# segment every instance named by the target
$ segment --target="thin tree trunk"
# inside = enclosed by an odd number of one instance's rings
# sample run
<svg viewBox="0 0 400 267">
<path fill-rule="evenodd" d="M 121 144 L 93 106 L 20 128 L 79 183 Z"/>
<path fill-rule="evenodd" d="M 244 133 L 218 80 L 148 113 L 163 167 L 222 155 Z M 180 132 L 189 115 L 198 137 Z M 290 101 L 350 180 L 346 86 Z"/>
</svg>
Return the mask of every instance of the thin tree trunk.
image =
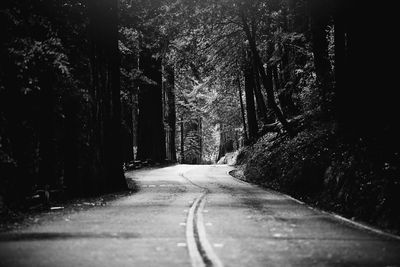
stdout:
<svg viewBox="0 0 400 267">
<path fill-rule="evenodd" d="M 343 5 L 343 1 L 338 0 L 335 8 L 334 21 L 334 43 L 335 55 L 334 60 L 335 64 L 334 68 L 335 82 L 335 87 L 334 112 L 338 121 L 343 123 L 345 115 L 342 109 L 345 104 L 345 96 L 344 89 L 345 85 L 346 65 L 346 60 L 345 27 L 344 14 Z"/>
<path fill-rule="evenodd" d="M 238 74 L 237 79 L 238 89 L 239 99 L 240 103 L 241 111 L 242 118 L 244 139 L 247 141 L 248 137 L 247 133 L 247 129 L 245 117 L 245 113 L 243 101 L 242 96 L 242 92 L 240 78 Z"/>
<path fill-rule="evenodd" d="M 202 162 L 202 153 L 203 155 L 202 150 L 203 150 L 202 147 L 203 144 L 202 139 L 202 120 L 200 116 L 198 119 L 198 130 L 199 146 L 199 164 L 203 163 Z"/>
<path fill-rule="evenodd" d="M 248 67 L 245 67 L 244 71 L 245 89 L 247 118 L 248 126 L 248 136 L 250 140 L 254 140 L 257 138 L 258 130 L 255 108 L 254 97 L 254 88 L 253 90 L 254 84 L 254 80 Z"/>
<path fill-rule="evenodd" d="M 137 145 L 138 125 L 138 94 L 138 89 L 134 88 L 132 88 L 132 112 L 131 110 L 132 116 L 131 114 L 132 120 L 132 156 L 133 160 L 136 160 L 137 158 Z"/>
<path fill-rule="evenodd" d="M 279 91 L 277 90 L 282 89 L 281 81 L 280 81 L 278 73 L 278 69 L 277 65 L 274 65 L 273 68 L 273 83 L 275 91 Z"/>
<path fill-rule="evenodd" d="M 226 153 L 225 146 L 226 139 L 225 137 L 224 126 L 221 122 L 220 124 L 220 140 L 218 156 L 217 161 L 222 158 L 225 154 Z"/>
<path fill-rule="evenodd" d="M 181 133 L 180 136 L 181 138 L 180 143 L 180 149 L 181 149 L 180 153 L 181 159 L 181 163 L 185 163 L 184 148 L 184 124 L 183 117 L 181 117 L 180 128 Z"/>
<path fill-rule="evenodd" d="M 320 97 L 322 101 L 321 107 L 324 114 L 327 115 L 331 110 L 330 104 L 331 99 L 330 95 L 332 92 L 331 67 L 329 59 L 328 51 L 328 47 L 327 32 L 326 32 L 330 17 L 326 10 L 328 9 L 326 6 L 328 2 L 321 0 L 309 0 L 311 21 L 311 27 L 312 49 L 314 57 L 314 61 L 317 79 L 317 83 L 319 87 L 320 93 Z"/>
<path fill-rule="evenodd" d="M 252 66 L 252 72 L 254 79 L 254 92 L 257 105 L 257 112 L 259 116 L 260 119 L 264 125 L 269 123 L 268 118 L 266 105 L 264 101 L 264 97 L 262 94 L 261 90 L 261 86 L 259 77 L 256 65 L 253 59 L 251 60 Z"/>
</svg>

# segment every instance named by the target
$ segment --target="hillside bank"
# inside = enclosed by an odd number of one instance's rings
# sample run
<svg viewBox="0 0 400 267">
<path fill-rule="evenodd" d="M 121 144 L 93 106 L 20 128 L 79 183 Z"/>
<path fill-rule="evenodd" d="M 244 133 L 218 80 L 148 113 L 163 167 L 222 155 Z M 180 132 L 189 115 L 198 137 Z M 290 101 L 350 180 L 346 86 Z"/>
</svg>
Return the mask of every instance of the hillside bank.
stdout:
<svg viewBox="0 0 400 267">
<path fill-rule="evenodd" d="M 329 122 L 315 122 L 305 127 L 295 136 L 291 138 L 286 135 L 269 133 L 260 138 L 257 142 L 242 149 L 237 156 L 236 164 L 237 170 L 232 173 L 235 177 L 269 188 L 286 193 L 311 205 L 340 214 L 351 219 L 373 225 L 385 230 L 396 234 L 400 234 L 400 214 L 397 207 L 400 202 L 399 155 L 396 151 L 389 151 L 381 146 L 382 142 L 376 142 L 349 138 L 342 133 L 335 123 Z"/>
</svg>

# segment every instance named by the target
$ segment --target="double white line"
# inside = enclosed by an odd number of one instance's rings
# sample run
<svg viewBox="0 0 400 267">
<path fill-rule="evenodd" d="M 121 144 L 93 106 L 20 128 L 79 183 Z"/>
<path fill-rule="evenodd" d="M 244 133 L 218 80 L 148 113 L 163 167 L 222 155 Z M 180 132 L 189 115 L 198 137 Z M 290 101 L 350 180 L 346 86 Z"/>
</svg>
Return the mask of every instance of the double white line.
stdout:
<svg viewBox="0 0 400 267">
<path fill-rule="evenodd" d="M 194 183 L 182 174 L 180 175 L 197 187 L 202 188 L 204 191 L 193 203 L 189 210 L 186 225 L 186 235 L 187 243 L 189 254 L 191 261 L 193 267 L 223 267 L 222 263 L 214 251 L 206 236 L 206 233 L 204 225 L 203 215 L 202 215 L 205 203 L 205 198 L 208 192 L 206 188 L 200 186 Z"/>
</svg>

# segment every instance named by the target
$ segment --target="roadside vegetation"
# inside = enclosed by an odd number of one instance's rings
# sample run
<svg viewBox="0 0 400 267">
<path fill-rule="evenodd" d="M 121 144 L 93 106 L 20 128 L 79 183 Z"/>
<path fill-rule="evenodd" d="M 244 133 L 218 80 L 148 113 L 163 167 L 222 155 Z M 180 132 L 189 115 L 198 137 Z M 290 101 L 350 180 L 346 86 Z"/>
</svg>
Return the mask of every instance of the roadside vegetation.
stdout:
<svg viewBox="0 0 400 267">
<path fill-rule="evenodd" d="M 376 150 L 363 140 L 349 142 L 338 130 L 336 124 L 329 122 L 321 123 L 315 122 L 311 125 L 308 125 L 293 138 L 271 134 L 265 135 L 255 143 L 240 150 L 235 162 L 238 169 L 231 173 L 236 177 L 269 188 L 286 193 L 313 206 L 337 213 L 354 220 L 377 226 L 388 231 L 399 234 L 400 224 L 400 217 L 396 208 L 399 202 L 399 173 L 397 163 L 388 158 L 386 150 Z"/>
</svg>

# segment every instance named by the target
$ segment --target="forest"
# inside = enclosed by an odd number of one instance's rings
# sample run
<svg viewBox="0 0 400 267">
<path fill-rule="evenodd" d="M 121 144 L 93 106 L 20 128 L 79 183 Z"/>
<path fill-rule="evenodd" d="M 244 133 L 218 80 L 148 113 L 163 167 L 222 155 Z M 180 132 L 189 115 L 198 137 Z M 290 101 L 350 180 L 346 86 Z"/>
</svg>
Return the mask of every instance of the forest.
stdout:
<svg viewBox="0 0 400 267">
<path fill-rule="evenodd" d="M 3 1 L 0 13 L 2 32 L 0 53 L 0 214 L 29 208 L 38 194 L 68 198 L 92 196 L 128 189 L 123 171 L 133 168 L 175 163 L 194 164 L 209 164 L 218 162 L 227 153 L 236 152 L 237 177 L 294 195 L 312 204 L 398 232 L 400 228 L 398 205 L 400 201 L 400 180 L 399 109 L 397 93 L 398 47 L 395 9 L 388 4 L 337 0 L 25 0 Z"/>
</svg>

